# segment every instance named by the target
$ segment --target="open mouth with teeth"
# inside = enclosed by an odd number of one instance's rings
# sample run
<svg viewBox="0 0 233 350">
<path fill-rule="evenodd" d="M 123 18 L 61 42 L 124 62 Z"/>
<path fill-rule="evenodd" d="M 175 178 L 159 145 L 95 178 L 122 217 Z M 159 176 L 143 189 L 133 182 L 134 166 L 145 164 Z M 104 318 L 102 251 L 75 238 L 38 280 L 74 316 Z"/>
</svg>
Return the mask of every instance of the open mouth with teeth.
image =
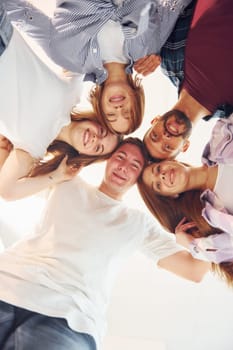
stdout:
<svg viewBox="0 0 233 350">
<path fill-rule="evenodd" d="M 173 185 L 174 183 L 175 176 L 174 169 L 170 169 L 169 174 L 169 179 L 170 185 Z"/>
<path fill-rule="evenodd" d="M 88 129 L 86 129 L 83 135 L 83 143 L 85 147 L 88 143 L 90 138 L 90 130 Z"/>
<path fill-rule="evenodd" d="M 121 95 L 113 95 L 115 96 L 111 96 L 109 99 L 109 102 L 114 103 L 120 103 L 124 101 L 125 99 L 125 97 Z"/>
<path fill-rule="evenodd" d="M 187 128 L 184 122 L 183 121 L 171 120 L 173 121 L 167 120 L 165 124 L 165 127 L 166 129 L 171 135 L 176 136 L 182 135 L 187 129 Z"/>
</svg>

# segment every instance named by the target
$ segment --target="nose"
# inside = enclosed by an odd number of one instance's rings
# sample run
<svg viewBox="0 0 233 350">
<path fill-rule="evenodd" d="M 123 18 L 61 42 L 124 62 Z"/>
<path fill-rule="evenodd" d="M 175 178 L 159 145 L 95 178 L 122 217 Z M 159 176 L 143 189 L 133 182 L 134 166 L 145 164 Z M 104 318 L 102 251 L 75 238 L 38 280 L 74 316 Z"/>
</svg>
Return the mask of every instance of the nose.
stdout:
<svg viewBox="0 0 233 350">
<path fill-rule="evenodd" d="M 169 138 L 171 138 L 172 135 L 166 130 L 164 132 L 164 137 Z"/>
<path fill-rule="evenodd" d="M 163 180 L 164 182 L 165 178 L 165 172 L 164 171 L 160 173 L 160 177 L 162 181 Z"/>
<path fill-rule="evenodd" d="M 118 170 L 124 172 L 122 173 L 126 173 L 128 168 L 127 164 L 124 162 L 120 162 L 122 163 L 118 165 Z"/>
<path fill-rule="evenodd" d="M 92 143 L 95 143 L 96 142 L 98 137 L 96 133 L 93 133 L 92 138 Z"/>
<path fill-rule="evenodd" d="M 120 105 L 117 105 L 116 104 L 115 109 L 120 109 L 124 106 Z"/>
</svg>

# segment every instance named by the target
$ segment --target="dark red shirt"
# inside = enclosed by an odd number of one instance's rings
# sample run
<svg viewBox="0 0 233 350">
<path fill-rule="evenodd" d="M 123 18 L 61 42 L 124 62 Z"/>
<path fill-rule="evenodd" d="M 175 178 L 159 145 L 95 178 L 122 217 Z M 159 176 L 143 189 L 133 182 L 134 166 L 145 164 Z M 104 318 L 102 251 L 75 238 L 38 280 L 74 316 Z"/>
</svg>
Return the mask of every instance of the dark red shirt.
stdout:
<svg viewBox="0 0 233 350">
<path fill-rule="evenodd" d="M 185 53 L 185 78 L 182 87 L 186 89 L 189 93 L 194 98 L 212 113 L 218 105 L 225 103 L 233 104 L 233 0 L 199 0 L 197 3 L 188 36 Z"/>
</svg>

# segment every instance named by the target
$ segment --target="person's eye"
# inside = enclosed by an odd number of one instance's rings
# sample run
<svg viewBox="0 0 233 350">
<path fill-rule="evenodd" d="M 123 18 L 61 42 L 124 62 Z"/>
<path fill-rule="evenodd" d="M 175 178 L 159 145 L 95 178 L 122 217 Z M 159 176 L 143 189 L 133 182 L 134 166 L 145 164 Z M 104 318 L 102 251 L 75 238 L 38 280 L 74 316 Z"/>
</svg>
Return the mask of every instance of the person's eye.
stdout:
<svg viewBox="0 0 233 350">
<path fill-rule="evenodd" d="M 108 132 L 106 128 L 102 127 L 100 129 L 100 134 L 102 137 L 106 137 Z"/>
<path fill-rule="evenodd" d="M 169 145 L 165 145 L 165 150 L 167 151 L 171 151 L 172 149 Z"/>
<path fill-rule="evenodd" d="M 138 170 L 139 169 L 139 165 L 137 164 L 132 164 L 132 168 L 136 170 Z"/>
<path fill-rule="evenodd" d="M 117 157 L 116 158 L 120 160 L 123 160 L 123 156 L 121 155 L 117 155 Z"/>
</svg>

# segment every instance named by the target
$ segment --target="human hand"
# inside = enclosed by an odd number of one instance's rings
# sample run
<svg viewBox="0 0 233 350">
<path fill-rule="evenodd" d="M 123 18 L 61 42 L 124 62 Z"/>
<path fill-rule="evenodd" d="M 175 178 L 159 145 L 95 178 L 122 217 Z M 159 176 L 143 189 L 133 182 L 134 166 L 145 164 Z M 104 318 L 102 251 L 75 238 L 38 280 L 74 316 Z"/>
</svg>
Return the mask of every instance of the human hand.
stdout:
<svg viewBox="0 0 233 350">
<path fill-rule="evenodd" d="M 178 224 L 175 229 L 176 240 L 177 242 L 178 243 L 187 248 L 189 248 L 189 245 L 194 238 L 188 231 L 192 229 L 197 229 L 196 224 L 195 222 L 189 222 L 185 219 L 187 218 L 185 216 Z"/>
<path fill-rule="evenodd" d="M 151 73 L 155 71 L 155 69 L 159 66 L 161 62 L 161 57 L 158 55 L 152 54 L 147 56 L 146 56 L 137 60 L 134 64 L 134 66 L 133 66 L 136 72 L 143 75 L 144 76 L 146 76 Z"/>
<path fill-rule="evenodd" d="M 63 68 L 62 71 L 62 73 L 63 77 L 70 78 L 74 76 L 74 73 L 68 70 Z"/>
<path fill-rule="evenodd" d="M 81 165 L 80 167 L 74 166 L 76 165 L 70 164 L 68 166 L 67 162 L 68 156 L 65 156 L 59 165 L 54 171 L 49 174 L 50 179 L 54 181 L 55 184 L 70 180 L 76 175 L 78 174 L 78 172 L 82 169 Z"/>
<path fill-rule="evenodd" d="M 0 135 L 0 149 L 3 149 L 7 151 L 8 152 L 9 152 L 13 149 L 13 145 L 7 138 L 2 135 Z"/>
</svg>

